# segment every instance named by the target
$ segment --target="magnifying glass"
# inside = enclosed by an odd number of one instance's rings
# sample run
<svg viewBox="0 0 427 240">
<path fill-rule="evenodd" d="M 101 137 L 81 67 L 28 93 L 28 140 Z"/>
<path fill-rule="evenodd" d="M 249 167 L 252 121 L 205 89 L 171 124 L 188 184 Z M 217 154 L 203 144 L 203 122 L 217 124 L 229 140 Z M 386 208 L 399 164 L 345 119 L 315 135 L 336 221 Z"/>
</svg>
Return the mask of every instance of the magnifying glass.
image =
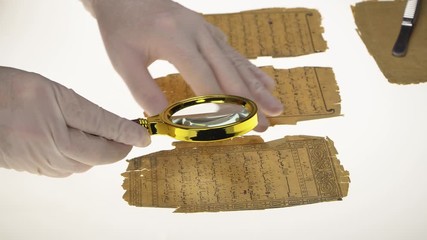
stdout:
<svg viewBox="0 0 427 240">
<path fill-rule="evenodd" d="M 178 140 L 194 142 L 207 141 L 216 141 L 231 138 L 242 135 L 250 131 L 257 126 L 258 122 L 257 115 L 257 105 L 252 101 L 243 97 L 228 95 L 206 95 L 186 99 L 171 105 L 158 115 L 146 118 L 140 118 L 133 121 L 147 128 L 150 134 L 161 134 L 168 135 Z"/>
</svg>

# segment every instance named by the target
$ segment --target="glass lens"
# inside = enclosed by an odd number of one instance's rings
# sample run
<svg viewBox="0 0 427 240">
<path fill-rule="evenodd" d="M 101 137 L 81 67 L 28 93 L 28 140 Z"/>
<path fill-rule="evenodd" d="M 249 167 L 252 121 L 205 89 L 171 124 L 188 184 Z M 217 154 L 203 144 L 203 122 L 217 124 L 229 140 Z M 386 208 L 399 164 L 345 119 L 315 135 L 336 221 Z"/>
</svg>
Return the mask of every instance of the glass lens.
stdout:
<svg viewBox="0 0 427 240">
<path fill-rule="evenodd" d="M 238 104 L 228 103 L 201 103 L 203 104 L 192 105 L 178 111 L 171 116 L 171 121 L 176 124 L 185 126 L 194 127 L 215 127 L 222 126 L 239 122 L 245 119 L 251 113 L 243 106 Z"/>
</svg>

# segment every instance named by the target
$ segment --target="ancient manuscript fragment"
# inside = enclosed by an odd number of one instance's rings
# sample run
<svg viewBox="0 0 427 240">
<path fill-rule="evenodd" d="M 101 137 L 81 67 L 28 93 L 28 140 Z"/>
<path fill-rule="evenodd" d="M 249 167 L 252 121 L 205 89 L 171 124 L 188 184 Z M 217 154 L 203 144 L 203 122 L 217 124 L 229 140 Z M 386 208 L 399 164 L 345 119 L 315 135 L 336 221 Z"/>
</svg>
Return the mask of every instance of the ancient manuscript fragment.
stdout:
<svg viewBox="0 0 427 240">
<path fill-rule="evenodd" d="M 322 36 L 323 30 L 321 26 L 321 17 L 318 11 L 314 9 L 296 8 L 291 9 L 281 8 L 270 8 L 268 9 L 263 9 L 247 11 L 237 13 L 205 15 L 206 20 L 215 25 L 223 31 L 228 38 L 230 45 L 247 58 L 255 58 L 261 56 L 283 57 L 296 56 L 325 51 L 327 47 L 325 41 Z"/>
<path fill-rule="evenodd" d="M 350 181 L 349 174 L 340 164 L 336 157 L 337 153 L 331 140 L 327 138 L 306 136 L 293 136 L 264 143 L 261 138 L 252 136 L 211 143 L 197 143 L 179 142 L 175 143 L 176 149 L 158 152 L 130 160 L 127 171 L 123 175 L 125 179 L 123 185 L 125 191 L 124 198 L 130 205 L 144 207 L 176 208 L 176 212 L 204 212 L 247 210 L 277 208 L 328 201 L 340 200 L 347 195 Z"/>
<path fill-rule="evenodd" d="M 284 109 L 281 115 L 274 117 L 269 117 L 270 125 L 283 124 L 294 124 L 299 121 L 324 118 L 339 116 L 341 113 L 339 89 L 335 79 L 334 74 L 331 68 L 317 67 L 302 67 L 290 69 L 277 69 L 269 66 L 260 68 L 264 71 L 276 81 L 276 88 L 273 94 L 283 103 Z M 156 79 L 158 84 L 165 94 L 171 104 L 183 99 L 195 96 L 194 92 L 191 89 L 185 82 L 181 75 L 177 74 L 173 74 Z"/>
<path fill-rule="evenodd" d="M 397 0 L 395 1 L 373 1 L 359 2 L 352 8 L 358 32 L 369 52 L 373 57 L 384 75 L 390 83 L 405 84 L 411 84 L 427 82 L 427 6 L 424 1 L 420 6 L 420 11 L 411 35 L 407 53 L 404 57 L 396 57 L 392 55 L 392 49 L 400 30 L 404 11 L 407 1 Z"/>
</svg>

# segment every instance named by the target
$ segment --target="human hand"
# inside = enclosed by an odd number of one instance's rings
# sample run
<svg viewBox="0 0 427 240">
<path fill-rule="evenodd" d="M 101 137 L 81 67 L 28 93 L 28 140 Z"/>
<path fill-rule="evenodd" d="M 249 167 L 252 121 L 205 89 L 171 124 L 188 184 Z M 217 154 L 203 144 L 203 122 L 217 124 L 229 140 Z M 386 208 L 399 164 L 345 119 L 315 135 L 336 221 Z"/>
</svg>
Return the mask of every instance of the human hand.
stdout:
<svg viewBox="0 0 427 240">
<path fill-rule="evenodd" d="M 150 144 L 150 139 L 146 129 L 128 120 L 119 117 L 99 107 L 70 90 L 37 74 L 26 72 L 12 68 L 0 67 L 0 166 L 22 171 L 56 177 L 65 177 L 73 173 L 86 171 L 95 165 L 111 163 L 122 159 L 130 152 L 132 145 L 142 147 Z"/>
<path fill-rule="evenodd" d="M 159 114 L 167 105 L 166 98 L 148 72 L 147 67 L 157 59 L 167 60 L 174 65 L 197 95 L 214 94 L 223 93 L 247 97 L 255 101 L 260 109 L 259 116 L 259 124 L 256 130 L 263 131 L 270 125 L 264 114 L 273 116 L 280 114 L 283 108 L 282 104 L 271 94 L 275 84 L 271 78 L 234 50 L 226 41 L 225 35 L 218 29 L 204 20 L 203 16 L 169 0 L 141 0 L 137 1 L 121 0 L 104 0 L 100 1 L 82 0 L 97 20 L 103 40 L 113 66 L 125 81 L 135 99 L 149 115 Z"/>
</svg>

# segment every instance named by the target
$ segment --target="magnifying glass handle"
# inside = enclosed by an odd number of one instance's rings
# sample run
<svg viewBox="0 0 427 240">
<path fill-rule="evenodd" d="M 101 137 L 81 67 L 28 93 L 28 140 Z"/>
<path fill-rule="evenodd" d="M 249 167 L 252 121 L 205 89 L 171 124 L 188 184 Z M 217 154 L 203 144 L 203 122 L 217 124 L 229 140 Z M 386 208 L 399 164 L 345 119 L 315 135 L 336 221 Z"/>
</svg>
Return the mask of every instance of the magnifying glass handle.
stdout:
<svg viewBox="0 0 427 240">
<path fill-rule="evenodd" d="M 144 127 L 148 130 L 151 135 L 156 134 L 166 134 L 161 130 L 164 128 L 165 124 L 161 122 L 157 114 L 156 116 L 148 117 L 147 119 L 145 118 L 140 118 L 132 120 L 130 120 Z"/>
<path fill-rule="evenodd" d="M 148 129 L 149 129 L 149 123 L 147 119 L 143 118 L 140 118 L 131 120 L 132 121 Z"/>
</svg>

